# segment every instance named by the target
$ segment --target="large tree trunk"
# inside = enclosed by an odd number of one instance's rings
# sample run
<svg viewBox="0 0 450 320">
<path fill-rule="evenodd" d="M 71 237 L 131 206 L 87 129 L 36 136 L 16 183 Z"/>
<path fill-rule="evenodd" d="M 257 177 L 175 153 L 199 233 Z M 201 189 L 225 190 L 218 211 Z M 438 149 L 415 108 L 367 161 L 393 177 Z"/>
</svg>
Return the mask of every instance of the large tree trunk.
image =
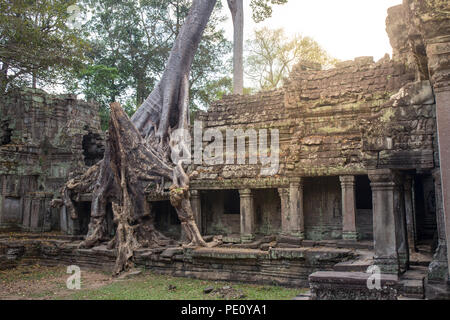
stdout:
<svg viewBox="0 0 450 320">
<path fill-rule="evenodd" d="M 217 0 L 194 0 L 189 13 L 172 49 L 165 71 L 159 83 L 130 120 L 118 103 L 111 104 L 111 120 L 106 145 L 104 159 L 81 176 L 69 181 L 63 190 L 64 202 L 72 218 L 77 218 L 72 201 L 78 195 L 88 192 L 92 193 L 91 219 L 88 234 L 80 247 L 91 247 L 107 240 L 105 219 L 107 203 L 112 203 L 115 224 L 117 225 L 116 236 L 109 242 L 109 248 L 117 248 L 116 274 L 131 267 L 133 254 L 137 248 L 167 245 L 172 242 L 155 229 L 150 205 L 146 199 L 145 189 L 152 187 L 158 192 L 163 192 L 165 181 L 172 181 L 170 192 L 170 200 L 176 210 L 190 245 L 201 246 L 207 245 L 202 238 L 194 219 L 189 198 L 189 176 L 185 173 L 182 160 L 174 164 L 170 156 L 176 144 L 185 150 L 184 140 L 174 141 L 169 134 L 176 129 L 188 129 L 189 119 L 189 77 L 191 65 L 205 28 Z"/>
<path fill-rule="evenodd" d="M 233 44 L 233 94 L 243 94 L 244 84 L 244 76 L 243 57 L 244 35 L 244 19 L 243 4 L 243 0 L 228 0 L 228 4 L 232 17 L 234 29 Z"/>
<path fill-rule="evenodd" d="M 8 71 L 9 65 L 3 62 L 2 61 L 2 65 L 0 69 L 0 95 L 4 94 L 6 92 L 8 77 Z"/>
</svg>

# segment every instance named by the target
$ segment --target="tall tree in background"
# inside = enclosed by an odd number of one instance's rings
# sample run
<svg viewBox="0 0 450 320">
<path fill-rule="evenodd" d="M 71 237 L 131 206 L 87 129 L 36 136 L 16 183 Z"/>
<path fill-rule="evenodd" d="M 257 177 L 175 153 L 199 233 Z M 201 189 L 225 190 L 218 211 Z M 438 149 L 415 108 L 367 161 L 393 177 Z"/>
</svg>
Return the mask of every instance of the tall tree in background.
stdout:
<svg viewBox="0 0 450 320">
<path fill-rule="evenodd" d="M 254 31 L 254 37 L 247 42 L 248 47 L 247 66 L 247 74 L 257 85 L 259 90 L 266 90 L 278 88 L 282 85 L 283 79 L 289 75 L 293 66 L 302 60 L 318 63 L 324 66 L 330 66 L 336 63 L 337 60 L 329 56 L 327 52 L 321 48 L 319 44 L 310 37 L 304 37 L 297 35 L 290 38 L 285 35 L 283 29 L 279 29 L 273 30 L 266 27 Z"/>
<path fill-rule="evenodd" d="M 119 101 L 126 104 L 130 115 L 145 99 L 161 77 L 171 50 L 189 11 L 191 0 L 125 0 L 121 1 L 111 0 L 84 0 L 83 4 L 92 14 L 90 20 L 83 26 L 91 35 L 89 39 L 93 48 L 90 57 L 93 62 L 80 71 L 72 90 L 84 94 L 87 98 L 101 102 L 102 121 L 104 125 L 108 123 L 109 103 Z M 191 109 L 205 108 L 211 102 L 213 95 L 208 92 L 213 83 L 227 83 L 223 79 L 227 77 L 230 69 L 226 57 L 231 49 L 231 44 L 225 39 L 224 32 L 219 26 L 225 18 L 220 15 L 221 7 L 220 2 L 213 12 L 205 31 L 192 65 L 190 84 L 189 88 Z"/>
<path fill-rule="evenodd" d="M 243 0 L 227 0 L 232 17 L 234 30 L 233 41 L 233 94 L 244 94 L 244 60 L 243 56 L 244 46 L 244 11 Z M 251 0 L 250 5 L 252 9 L 253 18 L 255 22 L 260 22 L 272 16 L 272 5 L 285 3 L 289 0 Z"/>
<path fill-rule="evenodd" d="M 88 48 L 87 43 L 80 36 L 80 32 L 69 27 L 69 21 L 70 15 L 67 9 L 77 1 L 53 0 L 16 0 L 12 1 L 0 1 L 0 94 L 5 93 L 7 89 L 15 85 L 20 86 L 24 85 L 36 87 L 38 80 L 57 85 L 63 74 L 78 68 L 85 59 L 85 54 Z"/>
<path fill-rule="evenodd" d="M 233 89 L 233 93 L 242 95 L 244 87 L 244 80 L 243 57 L 244 35 L 244 17 L 243 0 L 228 0 L 228 5 L 232 16 L 233 24 Z"/>
</svg>

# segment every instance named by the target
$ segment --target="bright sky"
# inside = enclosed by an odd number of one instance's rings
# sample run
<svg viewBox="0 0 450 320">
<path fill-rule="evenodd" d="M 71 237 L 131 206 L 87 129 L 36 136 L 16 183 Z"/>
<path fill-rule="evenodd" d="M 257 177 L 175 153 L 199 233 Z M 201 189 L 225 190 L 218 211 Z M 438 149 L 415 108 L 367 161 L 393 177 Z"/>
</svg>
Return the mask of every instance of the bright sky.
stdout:
<svg viewBox="0 0 450 320">
<path fill-rule="evenodd" d="M 385 23 L 388 8 L 402 3 L 402 0 L 289 0 L 287 4 L 273 6 L 273 17 L 259 24 L 254 23 L 251 17 L 250 0 L 244 0 L 245 20 L 245 40 L 250 37 L 255 27 L 266 26 L 273 29 L 284 28 L 288 35 L 297 33 L 314 38 L 330 55 L 341 60 L 352 60 L 356 57 L 363 56 L 373 56 L 376 61 L 388 53 L 392 56 L 392 49 L 385 28 Z M 230 17 L 225 28 L 228 39 L 232 40 L 233 29 Z M 229 12 L 226 0 L 222 0 L 225 9 Z"/>
</svg>

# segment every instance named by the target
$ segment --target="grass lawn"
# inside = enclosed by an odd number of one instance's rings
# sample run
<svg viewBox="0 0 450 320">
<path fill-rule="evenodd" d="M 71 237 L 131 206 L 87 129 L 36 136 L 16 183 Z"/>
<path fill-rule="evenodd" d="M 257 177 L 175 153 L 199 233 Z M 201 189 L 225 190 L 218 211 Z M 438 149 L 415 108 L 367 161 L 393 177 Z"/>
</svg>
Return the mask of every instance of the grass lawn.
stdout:
<svg viewBox="0 0 450 320">
<path fill-rule="evenodd" d="M 118 280 L 110 284 L 96 290 L 82 290 L 70 296 L 71 299 L 130 300 L 210 300 L 225 299 L 236 300 L 240 299 L 261 300 L 291 300 L 303 290 L 273 286 L 265 286 L 248 284 L 208 281 L 175 277 L 155 274 L 148 271 L 134 278 L 125 280 Z M 204 289 L 209 287 L 214 290 L 211 293 L 205 294 Z"/>
<path fill-rule="evenodd" d="M 0 272 L 0 299 L 63 299 L 86 300 L 290 300 L 307 290 L 299 288 L 287 288 L 276 286 L 258 285 L 217 281 L 210 281 L 182 278 L 155 274 L 149 271 L 145 271 L 138 275 L 125 279 L 112 278 L 110 274 L 98 271 L 82 270 L 81 275 L 81 290 L 69 290 L 66 286 L 66 281 L 69 276 L 66 272 L 66 267 L 21 266 L 17 268 Z M 209 294 L 203 291 L 209 287 Z"/>
</svg>

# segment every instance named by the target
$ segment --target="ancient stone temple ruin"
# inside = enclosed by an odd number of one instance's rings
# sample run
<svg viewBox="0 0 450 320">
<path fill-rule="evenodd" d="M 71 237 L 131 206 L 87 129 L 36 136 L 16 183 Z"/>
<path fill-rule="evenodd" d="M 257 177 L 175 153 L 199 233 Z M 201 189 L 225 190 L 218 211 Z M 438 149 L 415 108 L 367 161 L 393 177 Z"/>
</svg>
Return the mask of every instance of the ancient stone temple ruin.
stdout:
<svg viewBox="0 0 450 320">
<path fill-rule="evenodd" d="M 448 107 L 450 103 L 450 17 L 441 8 L 446 1 L 429 1 L 405 0 L 404 4 L 388 9 L 387 29 L 393 48 L 393 57 L 386 56 L 377 62 L 367 56 L 339 63 L 329 71 L 306 61 L 299 63 L 281 89 L 249 96 L 226 96 L 195 118 L 202 123 L 203 130 L 226 136 L 226 130 L 236 129 L 232 139 L 248 146 L 243 165 L 234 158 L 217 165 L 197 164 L 190 168 L 199 174 L 191 183 L 191 203 L 200 232 L 207 238 L 220 236 L 223 245 L 216 248 L 185 248 L 178 246 L 167 248 L 138 250 L 134 263 L 162 273 L 208 279 L 246 281 L 310 287 L 312 299 L 393 299 L 403 296 L 421 298 L 448 298 L 448 251 L 450 227 L 449 127 Z M 114 262 L 114 252 L 102 246 L 91 249 L 77 249 L 76 240 L 86 234 L 90 211 L 90 193 L 74 200 L 79 219 L 67 217 L 65 209 L 50 209 L 49 204 L 70 174 L 82 171 L 102 158 L 103 139 L 95 106 L 69 97 L 52 97 L 40 92 L 27 90 L 13 93 L 1 103 L 0 170 L 0 228 L 27 231 L 58 231 L 73 237 L 53 235 L 54 242 L 0 240 L 0 266 L 39 260 L 49 263 L 72 263 L 109 269 Z M 273 175 L 262 174 L 267 164 L 249 164 L 251 148 L 255 146 L 254 133 L 276 128 L 279 139 L 279 170 Z M 183 239 L 180 223 L 168 197 L 154 194 L 150 187 L 148 194 L 157 228 L 175 240 Z M 366 285 L 374 265 L 381 273 L 381 288 L 371 289 Z M 201 143 L 206 148 L 213 139 L 203 136 Z M 114 233 L 112 217 L 108 223 L 109 232 Z M 273 130 L 265 147 L 269 149 Z"/>
<path fill-rule="evenodd" d="M 50 207 L 50 201 L 59 194 L 59 190 L 70 176 L 81 172 L 103 158 L 104 133 L 100 129 L 100 121 L 97 105 L 80 101 L 72 96 L 51 96 L 40 90 L 26 89 L 12 92 L 0 103 L 0 229 L 41 232 L 55 230 L 71 233 L 82 233 L 86 231 L 88 220 L 75 222 Z"/>
</svg>

